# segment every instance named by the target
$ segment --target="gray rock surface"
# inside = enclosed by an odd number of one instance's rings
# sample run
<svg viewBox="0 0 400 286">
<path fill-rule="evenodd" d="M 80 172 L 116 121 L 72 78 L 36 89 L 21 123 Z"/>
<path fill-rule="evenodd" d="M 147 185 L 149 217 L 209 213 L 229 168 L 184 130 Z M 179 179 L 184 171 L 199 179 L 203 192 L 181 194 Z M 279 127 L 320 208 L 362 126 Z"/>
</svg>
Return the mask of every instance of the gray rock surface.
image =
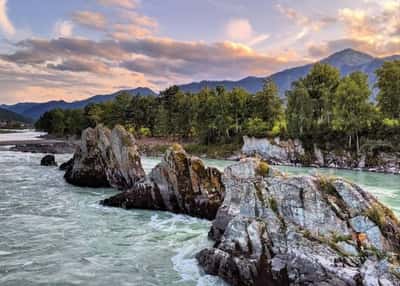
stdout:
<svg viewBox="0 0 400 286">
<path fill-rule="evenodd" d="M 266 138 L 257 138 L 244 136 L 243 138 L 244 144 L 242 148 L 242 153 L 248 156 L 260 155 L 264 159 L 272 163 L 277 164 L 289 164 L 294 163 L 301 156 L 305 154 L 304 148 L 299 140 L 280 141 L 278 137 L 273 141 L 271 141 Z"/>
<path fill-rule="evenodd" d="M 121 126 L 116 126 L 111 132 L 108 128 L 98 125 L 95 129 L 89 128 L 83 131 L 80 145 L 74 155 L 72 164 L 67 168 L 65 176 L 67 182 L 75 185 L 87 187 L 112 187 L 120 189 L 128 189 L 145 176 L 145 173 L 142 167 L 140 158 L 134 137 Z"/>
<path fill-rule="evenodd" d="M 129 190 L 103 201 L 103 205 L 117 207 L 150 209 L 170 211 L 176 213 L 188 214 L 192 216 L 209 219 L 214 219 L 219 207 L 222 203 L 224 194 L 224 187 L 221 181 L 221 174 L 216 168 L 207 168 L 199 158 L 188 156 L 181 146 L 175 145 L 168 150 L 163 158 L 162 162 L 153 169 L 147 178 L 136 184 Z"/>
<path fill-rule="evenodd" d="M 284 141 L 277 138 L 272 140 L 265 138 L 255 138 L 245 136 L 243 139 L 244 143 L 242 150 L 242 154 L 249 157 L 257 155 L 272 164 L 279 165 L 297 165 L 299 164 L 304 166 L 319 167 L 360 170 L 387 173 L 400 174 L 400 153 L 393 153 L 364 151 L 358 157 L 344 150 L 329 151 L 322 150 L 315 144 L 312 149 L 306 152 L 299 140 L 290 140 Z"/>
<path fill-rule="evenodd" d="M 246 159 L 225 169 L 223 180 L 226 190 L 225 199 L 217 214 L 209 236 L 215 240 L 215 246 L 201 251 L 196 258 L 207 273 L 220 276 L 232 285 L 400 285 L 400 279 L 390 271 L 395 266 L 382 259 L 382 254 L 393 262 L 398 259 L 400 244 L 399 235 L 400 225 L 394 215 L 372 196 L 355 185 L 341 179 L 310 176 L 287 176 L 271 169 L 261 176 L 257 171 L 260 161 L 256 159 Z"/>
</svg>

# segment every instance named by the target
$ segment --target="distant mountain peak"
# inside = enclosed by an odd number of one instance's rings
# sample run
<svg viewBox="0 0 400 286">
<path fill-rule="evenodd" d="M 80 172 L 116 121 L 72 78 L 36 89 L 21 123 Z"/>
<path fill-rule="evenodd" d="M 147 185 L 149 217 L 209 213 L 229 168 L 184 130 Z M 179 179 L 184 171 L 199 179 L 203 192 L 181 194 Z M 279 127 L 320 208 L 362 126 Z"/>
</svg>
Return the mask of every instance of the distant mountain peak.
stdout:
<svg viewBox="0 0 400 286">
<path fill-rule="evenodd" d="M 374 60 L 375 58 L 369 54 L 358 51 L 351 48 L 348 48 L 341 51 L 335 53 L 320 62 L 328 63 L 330 64 L 335 63 L 336 66 L 344 66 L 342 65 L 351 66 L 357 66 L 366 64 Z"/>
</svg>

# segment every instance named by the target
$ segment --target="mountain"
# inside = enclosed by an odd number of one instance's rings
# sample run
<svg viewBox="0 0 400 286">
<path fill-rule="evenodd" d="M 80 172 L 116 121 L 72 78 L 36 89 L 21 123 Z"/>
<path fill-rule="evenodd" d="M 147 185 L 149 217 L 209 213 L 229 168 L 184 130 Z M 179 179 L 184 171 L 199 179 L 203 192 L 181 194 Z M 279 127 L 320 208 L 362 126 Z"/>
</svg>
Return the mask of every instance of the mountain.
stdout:
<svg viewBox="0 0 400 286">
<path fill-rule="evenodd" d="M 236 87 L 242 88 L 251 93 L 254 93 L 261 90 L 265 79 L 270 78 L 276 83 L 279 89 L 280 96 L 284 97 L 285 92 L 290 89 L 293 82 L 301 78 L 306 76 L 315 63 L 292 68 L 271 75 L 267 77 L 258 77 L 250 76 L 237 81 L 231 81 L 227 80 L 221 81 L 203 81 L 180 85 L 180 89 L 186 92 L 197 92 L 204 88 L 215 88 L 218 86 L 224 86 L 227 90 L 231 90 Z M 361 71 L 367 74 L 369 78 L 369 84 L 373 92 L 372 100 L 374 100 L 378 90 L 374 89 L 376 81 L 375 71 L 386 61 L 400 60 L 400 55 L 395 55 L 384 58 L 376 58 L 370 55 L 351 49 L 346 49 L 321 60 L 320 62 L 329 64 L 337 68 L 343 76 L 355 71 Z M 107 95 L 97 95 L 84 100 L 72 102 L 58 101 L 52 101 L 44 103 L 20 103 L 13 105 L 2 105 L 1 107 L 30 118 L 37 119 L 45 112 L 55 108 L 70 109 L 82 108 L 91 103 L 98 103 L 113 100 L 121 91 Z M 133 95 L 156 95 L 156 93 L 150 89 L 146 88 L 135 88 L 137 89 L 123 90 Z"/>
<path fill-rule="evenodd" d="M 83 108 L 89 104 L 94 103 L 100 103 L 109 101 L 114 100 L 116 96 L 122 92 L 127 92 L 133 96 L 140 95 L 157 95 L 154 91 L 148 88 L 139 87 L 134 89 L 126 90 L 119 91 L 115 93 L 107 95 L 97 95 L 84 100 L 76 101 L 72 102 L 60 101 L 51 101 L 43 103 L 20 103 L 13 105 L 1 105 L 0 107 L 19 114 L 23 116 L 28 118 L 37 119 L 44 113 L 48 111 L 56 108 L 67 109 L 74 109 Z"/>
<path fill-rule="evenodd" d="M 271 75 L 267 77 L 247 77 L 238 81 L 204 81 L 191 83 L 180 86 L 183 91 L 192 92 L 197 92 L 205 87 L 214 88 L 218 86 L 223 86 L 227 89 L 230 90 L 236 87 L 243 88 L 249 92 L 253 93 L 262 89 L 263 81 L 268 78 L 272 79 L 278 86 L 281 97 L 283 97 L 286 91 L 290 89 L 292 83 L 302 77 L 306 76 L 315 63 L 306 65 L 285 70 Z M 370 87 L 373 88 L 376 81 L 376 77 L 375 73 L 376 69 L 380 68 L 385 61 L 400 60 L 400 55 L 396 55 L 385 58 L 376 58 L 370 55 L 351 49 L 346 49 L 321 60 L 320 62 L 329 64 L 339 69 L 342 76 L 348 75 L 350 73 L 356 71 L 360 71 L 364 72 L 368 75 Z M 374 89 L 374 97 L 378 91 Z"/>
<path fill-rule="evenodd" d="M 12 121 L 24 123 L 31 123 L 31 120 L 28 119 L 24 117 L 19 114 L 6 109 L 0 108 L 0 121 Z"/>
</svg>

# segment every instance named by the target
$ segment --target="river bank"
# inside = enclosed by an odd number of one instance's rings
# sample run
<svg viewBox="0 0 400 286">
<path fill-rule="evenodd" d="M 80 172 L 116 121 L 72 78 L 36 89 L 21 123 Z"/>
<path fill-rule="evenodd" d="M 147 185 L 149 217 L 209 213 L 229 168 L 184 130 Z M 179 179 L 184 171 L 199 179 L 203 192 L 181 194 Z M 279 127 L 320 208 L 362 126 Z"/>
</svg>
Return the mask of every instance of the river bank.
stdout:
<svg viewBox="0 0 400 286">
<path fill-rule="evenodd" d="M 153 157 L 161 157 L 169 147 L 176 143 L 181 144 L 185 149 L 189 153 L 204 159 L 237 161 L 245 157 L 258 156 L 272 165 L 277 166 L 302 167 L 309 167 L 319 169 L 329 169 L 346 170 L 367 172 L 400 175 L 400 156 L 393 153 L 389 154 L 383 152 L 368 156 L 364 155 L 356 159 L 350 154 L 343 151 L 338 153 L 323 151 L 315 146 L 314 151 L 306 153 L 303 147 L 299 141 L 290 141 L 270 140 L 263 138 L 259 139 L 244 137 L 244 143 L 220 144 L 206 145 L 188 140 L 175 140 L 170 138 L 150 137 L 136 139 L 138 144 L 139 152 L 142 156 Z M 37 133 L 30 131 L 33 134 L 25 133 L 25 135 L 32 136 L 28 139 L 18 139 L 10 140 L 6 137 L 0 140 L 0 146 L 12 146 L 11 150 L 16 151 L 34 153 L 69 154 L 74 152 L 79 142 L 79 138 L 75 137 L 62 138 L 42 133 Z M 2 134 L 3 137 L 8 135 Z"/>
</svg>

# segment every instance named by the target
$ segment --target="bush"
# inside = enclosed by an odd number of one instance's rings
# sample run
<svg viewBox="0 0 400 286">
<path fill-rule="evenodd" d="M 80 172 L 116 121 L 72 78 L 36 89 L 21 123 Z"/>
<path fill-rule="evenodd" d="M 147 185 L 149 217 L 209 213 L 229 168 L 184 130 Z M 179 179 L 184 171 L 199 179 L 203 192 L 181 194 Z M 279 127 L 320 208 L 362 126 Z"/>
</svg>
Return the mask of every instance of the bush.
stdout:
<svg viewBox="0 0 400 286">
<path fill-rule="evenodd" d="M 139 129 L 139 135 L 142 137 L 149 137 L 153 134 L 151 134 L 151 130 L 148 128 L 143 127 Z"/>
<path fill-rule="evenodd" d="M 264 177 L 268 175 L 270 168 L 270 166 L 265 162 L 260 162 L 258 166 L 257 165 L 256 173 L 258 176 L 262 176 Z"/>
</svg>

